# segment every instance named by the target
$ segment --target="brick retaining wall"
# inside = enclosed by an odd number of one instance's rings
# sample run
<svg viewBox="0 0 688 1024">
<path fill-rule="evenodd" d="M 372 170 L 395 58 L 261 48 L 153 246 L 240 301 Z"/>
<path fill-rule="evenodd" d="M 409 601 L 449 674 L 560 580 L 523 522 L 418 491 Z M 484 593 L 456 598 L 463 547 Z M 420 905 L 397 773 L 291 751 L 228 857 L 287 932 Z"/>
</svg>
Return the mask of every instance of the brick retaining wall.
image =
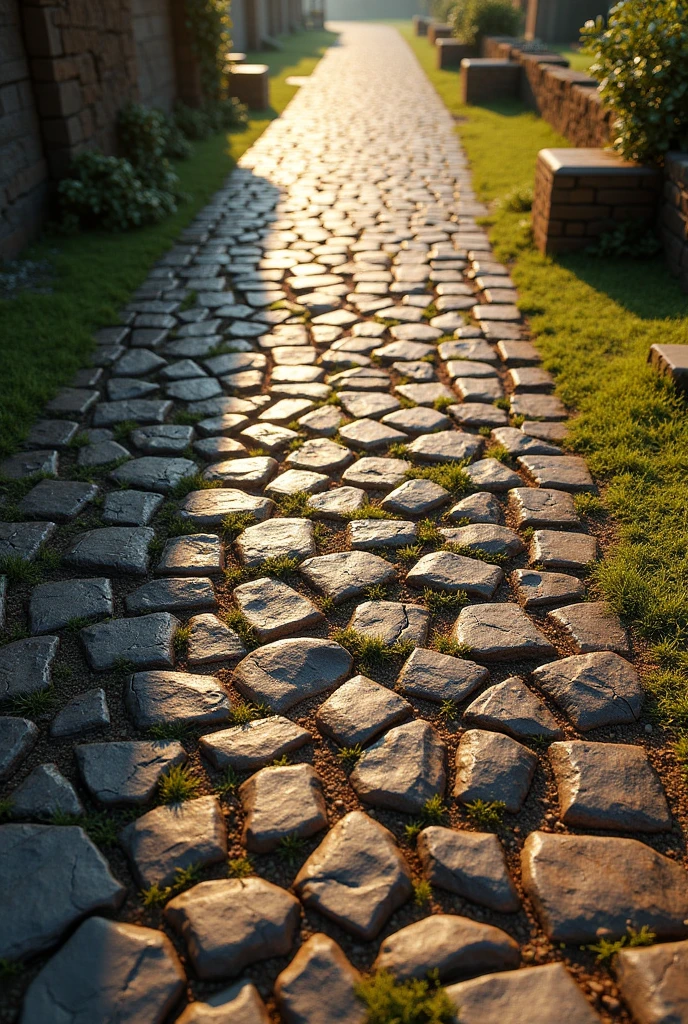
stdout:
<svg viewBox="0 0 688 1024">
<path fill-rule="evenodd" d="M 574 145 L 586 148 L 602 148 L 609 144 L 612 131 L 612 114 L 601 103 L 595 80 L 583 73 L 570 70 L 567 61 L 556 54 L 534 51 L 531 44 L 505 37 L 489 37 L 483 41 L 483 56 L 495 59 L 508 59 L 520 64 L 523 70 L 520 86 L 520 98 Z"/>
<path fill-rule="evenodd" d="M 669 153 L 665 165 L 665 176 L 660 226 L 667 263 L 672 274 L 678 278 L 683 289 L 688 291 L 688 153 Z"/>
</svg>

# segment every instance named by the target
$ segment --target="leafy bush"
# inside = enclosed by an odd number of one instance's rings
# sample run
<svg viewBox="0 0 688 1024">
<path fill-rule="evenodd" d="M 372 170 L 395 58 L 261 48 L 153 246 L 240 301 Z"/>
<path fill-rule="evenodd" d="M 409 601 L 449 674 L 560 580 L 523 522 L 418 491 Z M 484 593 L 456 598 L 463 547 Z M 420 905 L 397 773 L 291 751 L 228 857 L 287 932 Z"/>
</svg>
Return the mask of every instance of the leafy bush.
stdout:
<svg viewBox="0 0 688 1024">
<path fill-rule="evenodd" d="M 531 211 L 534 200 L 534 189 L 530 186 L 521 186 L 513 189 L 503 198 L 500 204 L 501 208 L 506 211 L 518 213 Z"/>
<path fill-rule="evenodd" d="M 521 15 L 510 0 L 459 0 L 450 13 L 449 19 L 454 35 L 464 44 L 479 47 L 484 37 L 492 35 L 514 36 L 518 34 L 521 26 Z"/>
<path fill-rule="evenodd" d="M 225 55 L 231 48 L 231 20 L 229 14 L 230 4 L 225 0 L 185 0 L 186 27 L 189 31 L 192 47 L 199 61 L 203 94 L 210 99 L 220 99 L 222 90 L 222 80 L 225 62 Z"/>
<path fill-rule="evenodd" d="M 179 104 L 175 107 L 174 116 L 175 125 L 185 138 L 195 140 L 202 140 L 219 131 L 242 127 L 247 123 L 247 108 L 235 98 L 225 98 L 204 105 L 198 108 L 189 107 L 183 104 Z"/>
<path fill-rule="evenodd" d="M 455 0 L 430 0 L 428 6 L 429 12 L 435 20 L 442 23 L 447 22 L 451 11 L 455 4 Z"/>
<path fill-rule="evenodd" d="M 668 150 L 688 148 L 688 4 L 680 0 L 625 0 L 611 9 L 606 30 L 601 19 L 587 22 L 581 32 L 584 49 L 595 58 L 589 70 L 598 81 L 602 100 L 615 114 L 617 136 L 613 144 L 626 158 L 639 161 L 661 161 Z"/>
<path fill-rule="evenodd" d="M 111 232 L 158 222 L 177 210 L 177 196 L 171 192 L 144 183 L 128 159 L 106 156 L 101 153 L 89 150 L 78 154 L 73 161 L 71 176 L 61 181 L 58 187 L 58 193 L 64 225 L 71 228 L 100 226 Z"/>
<path fill-rule="evenodd" d="M 632 220 L 622 221 L 617 227 L 600 235 L 596 243 L 586 249 L 587 254 L 601 258 L 617 258 L 650 259 L 656 256 L 662 249 L 661 242 L 651 229 L 644 223 Z"/>
<path fill-rule="evenodd" d="M 176 124 L 161 111 L 135 103 L 128 103 L 120 112 L 117 125 L 118 138 L 121 151 L 145 182 L 168 190 L 174 193 L 178 185 L 178 179 L 171 167 L 167 158 L 172 147 L 184 155 L 189 155 L 191 147 L 179 131 Z"/>
</svg>

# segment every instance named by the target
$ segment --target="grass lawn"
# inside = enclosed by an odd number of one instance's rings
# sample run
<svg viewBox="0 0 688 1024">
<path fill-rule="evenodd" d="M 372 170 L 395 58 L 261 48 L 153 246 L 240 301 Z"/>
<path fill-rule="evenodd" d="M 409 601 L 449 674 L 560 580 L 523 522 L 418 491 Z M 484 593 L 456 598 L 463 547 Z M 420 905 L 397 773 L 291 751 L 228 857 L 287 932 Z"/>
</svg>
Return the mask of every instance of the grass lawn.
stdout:
<svg viewBox="0 0 688 1024">
<path fill-rule="evenodd" d="M 592 56 L 582 52 L 572 44 L 566 45 L 551 45 L 550 50 L 559 54 L 568 59 L 572 69 L 578 71 L 587 72 L 589 67 L 593 60 Z"/>
<path fill-rule="evenodd" d="M 646 361 L 651 343 L 688 343 L 688 298 L 668 274 L 660 258 L 648 261 L 597 259 L 581 254 L 555 260 L 541 256 L 532 245 L 527 215 L 508 212 L 494 202 L 491 235 L 498 257 L 512 262 L 512 274 L 546 367 L 557 375 L 557 393 L 578 413 L 571 425 L 569 447 L 585 456 L 601 487 L 602 503 L 594 512 L 600 519 L 611 542 L 594 575 L 599 591 L 633 628 L 643 650 L 645 683 L 653 696 L 654 711 L 661 722 L 688 728 L 688 407 L 673 385 L 650 370 Z M 458 124 L 458 129 L 472 166 L 476 191 L 486 201 L 497 201 L 514 189 L 533 187 L 536 154 L 542 147 L 567 145 L 552 128 L 517 103 L 468 108 L 460 104 L 457 73 L 435 70 L 433 51 L 424 38 L 415 38 L 409 23 L 397 24 Z"/>
<path fill-rule="evenodd" d="M 54 267 L 53 294 L 43 295 L 26 292 L 13 299 L 0 302 L 2 341 L 0 348 L 0 453 L 6 454 L 14 450 L 46 402 L 83 365 L 93 344 L 92 332 L 99 327 L 117 323 L 117 312 L 142 282 L 151 267 L 222 184 L 239 156 L 251 146 L 268 124 L 282 111 L 297 90 L 285 84 L 287 76 L 310 74 L 327 47 L 336 39 L 335 33 L 323 32 L 304 32 L 284 38 L 281 52 L 248 54 L 248 61 L 266 63 L 271 67 L 271 109 L 253 114 L 245 132 L 218 135 L 195 145 L 191 158 L 176 164 L 183 188 L 192 197 L 177 213 L 160 224 L 120 235 L 95 231 L 66 238 L 59 235 L 47 235 L 25 255 L 30 259 L 48 260 Z"/>
</svg>

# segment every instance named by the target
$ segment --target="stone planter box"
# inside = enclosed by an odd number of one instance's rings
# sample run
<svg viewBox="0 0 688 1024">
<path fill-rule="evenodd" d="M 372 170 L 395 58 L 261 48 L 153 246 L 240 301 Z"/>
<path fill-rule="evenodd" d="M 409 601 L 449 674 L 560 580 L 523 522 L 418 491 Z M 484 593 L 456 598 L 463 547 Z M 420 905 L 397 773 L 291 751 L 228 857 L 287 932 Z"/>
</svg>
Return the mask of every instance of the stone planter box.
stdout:
<svg viewBox="0 0 688 1024">
<path fill-rule="evenodd" d="M 631 220 L 652 226 L 656 219 L 661 186 L 661 174 L 657 169 L 625 161 L 608 149 L 544 149 L 538 155 L 533 213 L 533 226 L 535 242 L 540 251 L 547 254 L 569 251 L 586 247 L 599 235 L 626 220 Z"/>
<path fill-rule="evenodd" d="M 463 59 L 476 56 L 475 50 L 472 46 L 461 43 L 457 40 L 452 38 L 441 38 L 436 41 L 437 65 L 438 69 L 445 69 L 455 67 L 459 67 Z"/>
<path fill-rule="evenodd" d="M 452 29 L 448 24 L 436 22 L 431 22 L 428 27 L 427 32 L 428 40 L 433 47 L 439 38 L 449 38 L 452 34 Z"/>
<path fill-rule="evenodd" d="M 477 104 L 491 102 L 498 99 L 518 96 L 522 70 L 520 65 L 507 60 L 501 60 L 478 58 L 470 58 L 461 60 L 460 90 L 462 103 Z"/>
<path fill-rule="evenodd" d="M 415 35 L 420 37 L 428 35 L 428 28 L 431 22 L 430 18 L 420 15 L 416 15 L 412 18 Z"/>
<path fill-rule="evenodd" d="M 667 155 L 665 162 L 665 173 L 664 192 L 660 223 L 660 229 L 666 257 L 670 272 L 678 278 L 683 289 L 688 291 L 688 153 L 672 152 Z"/>
<path fill-rule="evenodd" d="M 228 80 L 230 94 L 248 106 L 249 110 L 266 110 L 269 106 L 269 69 L 267 65 L 261 64 L 254 65 L 244 64 L 239 64 L 232 67 Z"/>
</svg>

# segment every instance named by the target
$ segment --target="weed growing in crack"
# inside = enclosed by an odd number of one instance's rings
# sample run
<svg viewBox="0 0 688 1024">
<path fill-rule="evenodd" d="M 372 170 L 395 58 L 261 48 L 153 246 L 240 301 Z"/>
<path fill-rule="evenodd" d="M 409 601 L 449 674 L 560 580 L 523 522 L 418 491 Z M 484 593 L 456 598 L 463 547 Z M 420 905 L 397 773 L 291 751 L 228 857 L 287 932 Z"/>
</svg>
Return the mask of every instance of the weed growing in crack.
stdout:
<svg viewBox="0 0 688 1024">
<path fill-rule="evenodd" d="M 237 633 L 246 647 L 252 648 L 258 645 L 258 640 L 255 631 L 243 614 L 239 609 L 233 608 L 226 611 L 222 616 L 225 623 L 233 630 Z"/>
<path fill-rule="evenodd" d="M 177 655 L 183 654 L 187 651 L 192 632 L 192 628 L 190 624 L 187 624 L 179 627 L 176 631 L 173 638 L 173 644 L 174 650 Z"/>
<path fill-rule="evenodd" d="M 463 462 L 453 462 L 451 463 L 439 463 L 425 467 L 414 467 L 406 473 L 407 479 L 427 479 L 442 487 L 454 495 L 461 495 L 467 493 L 472 487 L 471 481 L 465 469 Z"/>
<path fill-rule="evenodd" d="M 416 544 L 414 545 L 407 545 L 397 549 L 396 553 L 398 560 L 405 564 L 416 562 L 421 557 L 422 551 L 422 544 Z"/>
<path fill-rule="evenodd" d="M 489 552 L 481 548 L 468 545 L 464 545 L 451 542 L 447 542 L 443 547 L 444 550 L 469 558 L 500 566 L 505 565 L 509 560 L 510 556 L 500 553 Z"/>
<path fill-rule="evenodd" d="M 398 641 L 391 645 L 382 637 L 364 634 L 350 628 L 335 630 L 331 638 L 349 650 L 360 667 L 374 667 L 382 665 L 396 657 L 408 657 L 415 646 L 411 641 Z"/>
<path fill-rule="evenodd" d="M 19 695 L 12 699 L 12 709 L 15 714 L 27 717 L 31 719 L 46 717 L 54 712 L 57 696 L 55 689 L 51 686 L 42 691 Z"/>
<path fill-rule="evenodd" d="M 225 770 L 215 786 L 214 789 L 218 795 L 223 796 L 234 794 L 239 784 L 239 777 L 235 769 L 230 764 Z"/>
<path fill-rule="evenodd" d="M 435 591 L 429 588 L 424 588 L 423 593 L 423 597 L 429 610 L 436 613 L 447 611 L 455 611 L 461 609 L 469 603 L 469 599 L 465 591 L 460 590 L 451 592 L 443 591 Z"/>
<path fill-rule="evenodd" d="M 189 728 L 188 724 L 181 722 L 171 722 L 167 723 L 160 723 L 152 726 L 149 730 L 149 735 L 152 739 L 160 741 L 167 741 L 171 740 L 182 741 L 188 736 Z"/>
<path fill-rule="evenodd" d="M 465 808 L 469 818 L 475 826 L 485 829 L 498 830 L 502 828 L 503 824 L 503 816 L 506 809 L 506 804 L 502 801 L 492 801 L 476 800 L 465 805 Z"/>
<path fill-rule="evenodd" d="M 298 571 L 299 563 L 298 559 L 294 557 L 284 556 L 275 556 L 265 560 L 259 568 L 262 573 L 274 576 L 278 579 L 283 580 L 292 576 Z"/>
<path fill-rule="evenodd" d="M 427 800 L 423 806 L 420 813 L 420 819 L 423 825 L 440 825 L 444 823 L 448 816 L 448 809 L 441 795 L 437 794 Z"/>
<path fill-rule="evenodd" d="M 422 544 L 442 544 L 444 539 L 437 524 L 428 518 L 419 522 L 417 529 L 417 533 L 418 541 Z"/>
<path fill-rule="evenodd" d="M 602 938 L 596 943 L 584 947 L 596 954 L 596 963 L 608 963 L 622 949 L 628 947 L 641 947 L 653 945 L 657 938 L 656 934 L 651 931 L 646 924 L 638 931 L 629 926 L 626 935 L 614 941 Z"/>
<path fill-rule="evenodd" d="M 440 984 L 437 970 L 433 971 L 426 980 L 415 979 L 399 982 L 389 972 L 381 971 L 356 983 L 354 992 L 367 1008 L 367 1024 L 390 1024 L 396 1022 L 407 1024 L 449 1024 L 456 1021 L 456 1008 Z"/>
<path fill-rule="evenodd" d="M 344 747 L 338 751 L 337 756 L 345 769 L 352 770 L 363 755 L 363 750 L 360 743 L 354 746 Z"/>
<path fill-rule="evenodd" d="M 418 906 L 423 906 L 429 902 L 432 896 L 432 888 L 430 884 L 427 880 L 415 880 L 413 884 L 414 903 Z"/>
<path fill-rule="evenodd" d="M 248 877 L 254 873 L 254 869 L 253 865 L 248 857 L 242 857 L 228 860 L 228 873 L 231 877 L 240 879 Z"/>
<path fill-rule="evenodd" d="M 288 864 L 292 866 L 296 864 L 302 856 L 305 844 L 304 839 L 299 836 L 295 833 L 283 837 L 278 844 L 277 851 L 278 856 Z"/>
<path fill-rule="evenodd" d="M 436 411 L 443 412 L 453 405 L 457 405 L 458 399 L 448 396 L 441 396 L 433 401 L 433 407 Z"/>
<path fill-rule="evenodd" d="M 299 491 L 278 498 L 276 502 L 281 515 L 285 517 L 311 518 L 314 514 L 314 510 L 310 507 L 309 502 L 311 495 L 305 491 Z"/>
<path fill-rule="evenodd" d="M 246 529 L 256 524 L 256 520 L 252 513 L 248 512 L 234 512 L 226 515 L 222 521 L 222 530 L 224 538 L 228 541 L 232 541 Z"/>
<path fill-rule="evenodd" d="M 197 793 L 200 786 L 200 780 L 187 767 L 180 765 L 173 765 L 166 774 L 162 776 L 158 784 L 160 797 L 163 803 L 180 803 L 193 798 Z"/>
<path fill-rule="evenodd" d="M 432 635 L 430 644 L 431 648 L 441 653 L 460 658 L 469 658 L 472 652 L 472 648 L 468 645 L 460 642 L 445 634 L 435 631 Z"/>
</svg>

